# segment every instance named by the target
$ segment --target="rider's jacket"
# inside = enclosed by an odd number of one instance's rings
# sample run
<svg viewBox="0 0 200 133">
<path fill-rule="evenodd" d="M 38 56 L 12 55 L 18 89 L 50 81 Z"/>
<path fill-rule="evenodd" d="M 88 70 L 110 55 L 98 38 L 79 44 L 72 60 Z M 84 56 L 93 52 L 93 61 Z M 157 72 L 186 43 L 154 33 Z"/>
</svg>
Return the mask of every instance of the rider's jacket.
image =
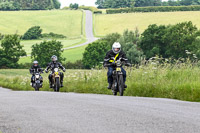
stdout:
<svg viewBox="0 0 200 133">
<path fill-rule="evenodd" d="M 36 72 L 42 72 L 43 70 L 39 65 L 37 66 L 32 65 L 30 69 L 29 70 L 31 74 L 34 74 Z"/>
<path fill-rule="evenodd" d="M 108 64 L 114 62 L 114 60 L 118 60 L 119 58 L 123 59 L 121 60 L 126 62 L 124 63 L 128 63 L 128 60 L 125 53 L 122 51 L 121 51 L 117 54 L 114 53 L 113 50 L 109 50 L 111 51 L 108 51 L 105 58 L 104 59 L 104 64 Z"/>
<path fill-rule="evenodd" d="M 47 70 L 51 69 L 51 71 L 54 71 L 54 68 L 61 68 L 62 70 L 66 70 L 65 69 L 62 65 L 61 63 L 57 62 L 52 62 L 50 63 L 49 63 L 46 69 Z"/>
</svg>

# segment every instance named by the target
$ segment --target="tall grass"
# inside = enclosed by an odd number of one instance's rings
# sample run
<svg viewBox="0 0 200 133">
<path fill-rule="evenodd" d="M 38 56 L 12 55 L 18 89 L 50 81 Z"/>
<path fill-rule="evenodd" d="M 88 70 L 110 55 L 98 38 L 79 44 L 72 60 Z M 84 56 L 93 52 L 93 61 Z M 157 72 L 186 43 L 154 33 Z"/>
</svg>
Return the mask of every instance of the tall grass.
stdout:
<svg viewBox="0 0 200 133">
<path fill-rule="evenodd" d="M 200 69 L 198 66 L 198 62 L 193 62 L 186 59 L 182 59 L 175 61 L 172 65 L 171 61 L 165 60 L 160 63 L 161 59 L 155 57 L 151 60 L 147 62 L 143 62 L 140 66 L 136 66 L 131 68 L 126 68 L 127 72 L 127 83 L 128 87 L 125 92 L 126 97 L 127 96 L 155 97 L 160 98 L 167 98 L 199 102 L 200 100 Z M 112 95 L 111 91 L 106 89 L 107 83 L 106 69 L 101 69 L 99 70 L 69 70 L 65 72 L 64 85 L 65 87 L 60 89 L 63 92 L 90 93 L 101 94 L 107 94 Z M 30 87 L 30 76 L 27 70 L 22 70 L 20 73 L 16 70 L 0 70 L 0 86 L 1 86 L 15 90 L 35 90 Z M 41 91 L 53 91 L 49 88 L 47 74 L 44 74 L 44 85 Z"/>
</svg>

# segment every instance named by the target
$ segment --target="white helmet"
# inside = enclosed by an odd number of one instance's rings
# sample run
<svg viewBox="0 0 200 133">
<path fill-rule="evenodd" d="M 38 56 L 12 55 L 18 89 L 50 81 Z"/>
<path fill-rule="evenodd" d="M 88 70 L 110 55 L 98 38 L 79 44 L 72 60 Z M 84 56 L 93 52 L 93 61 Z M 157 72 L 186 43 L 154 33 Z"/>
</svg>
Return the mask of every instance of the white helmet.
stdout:
<svg viewBox="0 0 200 133">
<path fill-rule="evenodd" d="M 121 50 L 121 44 L 119 42 L 115 42 L 112 47 L 113 52 L 116 54 L 118 54 Z M 115 49 L 120 49 L 117 51 L 115 51 Z"/>
</svg>

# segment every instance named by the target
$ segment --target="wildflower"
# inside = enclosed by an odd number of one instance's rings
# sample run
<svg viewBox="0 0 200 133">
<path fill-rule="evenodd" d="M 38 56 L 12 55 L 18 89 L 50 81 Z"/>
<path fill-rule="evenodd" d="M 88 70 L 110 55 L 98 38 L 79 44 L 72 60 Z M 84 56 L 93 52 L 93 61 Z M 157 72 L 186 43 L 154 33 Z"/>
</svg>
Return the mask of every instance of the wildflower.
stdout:
<svg viewBox="0 0 200 133">
<path fill-rule="evenodd" d="M 192 52 L 188 52 L 187 50 L 186 54 L 190 55 L 191 53 Z"/>
<path fill-rule="evenodd" d="M 151 65 L 158 65 L 154 62 L 152 62 Z"/>
<path fill-rule="evenodd" d="M 154 70 L 157 70 L 157 68 L 155 67 L 151 68 Z"/>
</svg>

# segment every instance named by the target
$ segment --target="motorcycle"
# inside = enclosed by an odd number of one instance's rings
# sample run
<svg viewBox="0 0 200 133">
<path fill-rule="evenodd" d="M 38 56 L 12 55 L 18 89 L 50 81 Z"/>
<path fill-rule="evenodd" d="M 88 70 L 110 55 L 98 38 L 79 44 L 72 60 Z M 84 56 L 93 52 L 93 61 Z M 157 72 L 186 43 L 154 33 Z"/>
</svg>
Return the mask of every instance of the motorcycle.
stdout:
<svg viewBox="0 0 200 133">
<path fill-rule="evenodd" d="M 55 92 L 59 92 L 60 88 L 61 84 L 60 86 L 60 77 L 59 68 L 54 68 L 52 80 L 52 85 Z"/>
<path fill-rule="evenodd" d="M 117 60 L 116 61 L 113 57 L 114 63 L 113 61 L 112 67 L 113 66 L 115 67 L 113 73 L 113 80 L 112 89 L 111 87 L 114 96 L 116 96 L 119 91 L 119 95 L 122 96 L 124 95 L 125 88 L 124 87 L 124 83 L 123 74 L 121 68 L 124 64 L 127 66 L 129 66 L 129 64 L 125 64 L 122 60 L 124 59 L 120 58 Z M 106 67 L 112 66 L 110 64 L 107 64 Z"/>
<path fill-rule="evenodd" d="M 34 76 L 33 82 L 34 81 L 32 84 L 32 87 L 36 90 L 34 91 L 39 91 L 40 88 L 42 88 L 42 81 L 41 83 L 42 79 L 41 74 L 42 73 L 44 72 L 39 72 L 34 70 L 33 74 Z"/>
</svg>

